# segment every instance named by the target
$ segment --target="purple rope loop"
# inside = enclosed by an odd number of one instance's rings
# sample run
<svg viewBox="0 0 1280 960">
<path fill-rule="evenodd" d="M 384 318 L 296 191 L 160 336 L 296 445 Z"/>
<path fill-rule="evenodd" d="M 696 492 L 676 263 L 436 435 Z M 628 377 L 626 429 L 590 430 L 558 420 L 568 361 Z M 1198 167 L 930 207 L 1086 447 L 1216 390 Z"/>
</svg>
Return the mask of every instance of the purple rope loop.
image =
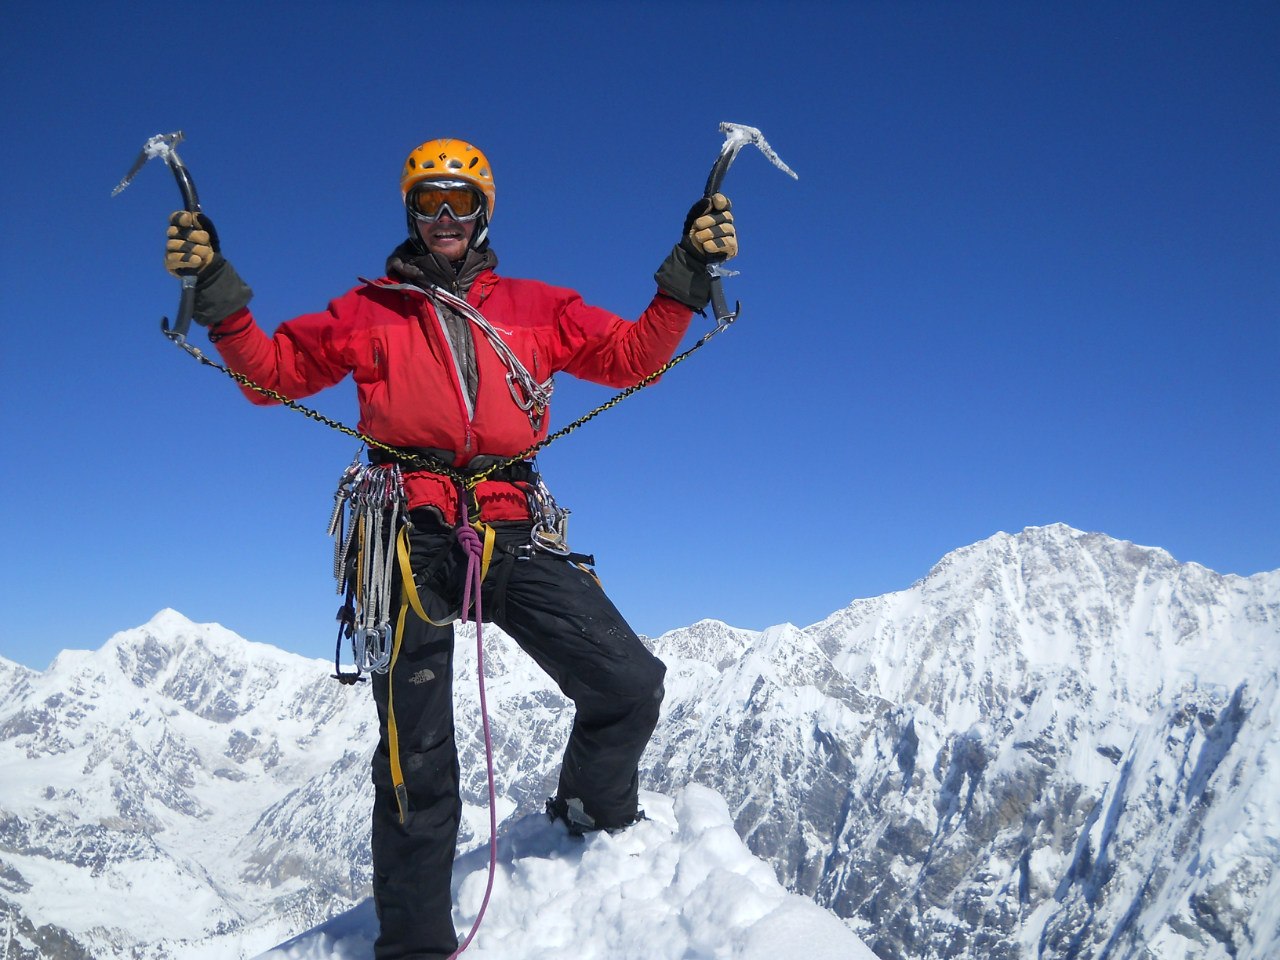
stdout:
<svg viewBox="0 0 1280 960">
<path fill-rule="evenodd" d="M 457 541 L 467 555 L 468 560 L 464 583 L 464 592 L 460 618 L 463 623 L 468 622 L 473 588 L 475 599 L 475 618 L 477 625 L 482 621 L 481 598 L 483 544 L 478 534 L 466 521 L 465 507 L 461 524 L 456 531 Z"/>
<path fill-rule="evenodd" d="M 469 523 L 467 504 L 468 491 L 460 486 L 458 491 L 459 519 L 456 537 L 468 558 L 460 620 L 468 623 L 473 585 L 475 600 L 477 671 L 481 717 L 486 755 L 490 833 L 488 879 L 482 903 L 468 935 L 448 960 L 454 960 L 466 950 L 476 935 L 487 909 L 493 889 L 497 865 L 497 834 L 496 791 L 492 740 L 488 714 L 484 672 L 481 595 L 483 584 L 483 543 L 478 533 Z"/>
</svg>

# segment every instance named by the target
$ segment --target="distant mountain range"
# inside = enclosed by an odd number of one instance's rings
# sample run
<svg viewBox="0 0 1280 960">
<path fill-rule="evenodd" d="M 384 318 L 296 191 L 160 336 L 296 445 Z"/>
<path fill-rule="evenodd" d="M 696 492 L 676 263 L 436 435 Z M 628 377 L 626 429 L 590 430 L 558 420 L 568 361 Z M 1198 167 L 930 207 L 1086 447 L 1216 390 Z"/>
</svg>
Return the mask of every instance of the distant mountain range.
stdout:
<svg viewBox="0 0 1280 960">
<path fill-rule="evenodd" d="M 645 786 L 670 794 L 695 781 L 725 796 L 741 836 L 791 890 L 810 896 L 842 918 L 882 958 L 1262 958 L 1280 955 L 1280 573 L 1240 578 L 1177 562 L 1166 552 L 1056 525 L 997 536 L 951 553 L 908 590 L 854 603 L 813 626 L 749 631 L 706 620 L 651 641 L 670 668 L 663 719 L 645 761 Z M 377 735 L 368 692 L 330 681 L 331 668 L 163 610 L 149 624 L 117 634 L 96 652 L 64 652 L 43 674 L 0 660 L 0 906 L 7 918 L 4 960 L 143 957 L 193 960 L 253 956 L 368 896 L 368 758 Z M 536 811 L 551 790 L 570 717 L 558 692 L 499 630 L 486 630 L 486 668 L 502 818 Z M 466 812 L 464 847 L 487 839 L 484 773 L 473 650 L 460 630 L 457 687 Z"/>
</svg>

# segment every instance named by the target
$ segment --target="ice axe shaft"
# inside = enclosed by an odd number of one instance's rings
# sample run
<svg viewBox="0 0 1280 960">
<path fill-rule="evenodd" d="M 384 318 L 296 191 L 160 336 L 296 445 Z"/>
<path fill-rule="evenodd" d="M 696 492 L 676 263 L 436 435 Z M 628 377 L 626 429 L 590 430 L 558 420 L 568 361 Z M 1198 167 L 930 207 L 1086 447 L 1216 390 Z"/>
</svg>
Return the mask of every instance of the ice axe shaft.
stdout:
<svg viewBox="0 0 1280 960">
<path fill-rule="evenodd" d="M 147 140 L 130 170 L 113 190 L 111 196 L 115 196 L 127 188 L 137 174 L 150 159 L 160 157 L 173 173 L 183 198 L 184 209 L 195 214 L 202 212 L 196 188 L 188 170 L 179 157 L 175 148 L 184 139 L 181 130 L 166 134 L 159 134 Z M 196 276 L 192 274 L 180 276 L 181 292 L 179 307 L 172 328 L 167 317 L 162 318 L 161 329 L 166 335 L 180 343 L 184 341 L 194 314 Z"/>
<path fill-rule="evenodd" d="M 733 163 L 742 147 L 749 144 L 756 146 L 772 164 L 793 178 L 798 180 L 798 175 L 777 155 L 758 128 L 723 121 L 718 128 L 726 138 L 708 176 L 703 197 L 708 198 L 719 192 L 729 168 Z M 711 303 L 718 326 L 722 326 L 735 319 L 740 311 L 740 301 L 730 312 L 722 287 L 723 273 L 718 264 L 710 264 L 707 269 L 711 279 Z"/>
</svg>

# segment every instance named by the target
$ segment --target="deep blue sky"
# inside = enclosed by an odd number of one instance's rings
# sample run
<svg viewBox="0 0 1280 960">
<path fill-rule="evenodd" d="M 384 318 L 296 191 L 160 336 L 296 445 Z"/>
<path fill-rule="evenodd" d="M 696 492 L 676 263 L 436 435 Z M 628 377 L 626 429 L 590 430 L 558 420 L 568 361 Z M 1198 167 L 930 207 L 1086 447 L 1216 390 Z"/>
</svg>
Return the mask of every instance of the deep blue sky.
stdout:
<svg viewBox="0 0 1280 960">
<path fill-rule="evenodd" d="M 470 138 L 491 155 L 499 191 L 492 237 L 504 273 L 576 287 L 588 300 L 634 317 L 719 148 L 722 119 L 758 126 L 801 177 L 794 183 L 746 152 L 727 178 L 743 245 L 728 295 L 743 300 L 743 319 L 684 367 L 542 455 L 542 468 L 571 518 L 573 546 L 596 554 L 608 590 L 639 631 L 653 634 L 709 616 L 747 627 L 813 622 L 852 600 L 907 587 L 946 552 L 1000 531 L 1059 521 L 1157 547 L 1222 572 L 1249 574 L 1280 566 L 1280 7 L 1273 3 L 495 3 L 71 4 L 5 4 L 0 16 L 3 361 L 4 499 L 9 530 L 0 654 L 42 668 L 60 647 L 94 647 L 166 606 L 308 655 L 330 655 L 335 607 L 324 528 L 335 482 L 356 444 L 288 411 L 253 409 L 222 376 L 196 365 L 157 332 L 179 291 L 161 265 L 164 224 L 179 198 L 171 174 L 156 162 L 119 198 L 108 196 L 149 135 L 184 129 L 183 156 L 267 327 L 323 304 L 381 266 L 403 231 L 396 176 L 409 148 L 436 135 Z M 554 413 L 559 426 L 609 394 L 562 377 Z M 344 386 L 316 399 L 323 411 L 355 423 L 353 392 Z"/>
</svg>

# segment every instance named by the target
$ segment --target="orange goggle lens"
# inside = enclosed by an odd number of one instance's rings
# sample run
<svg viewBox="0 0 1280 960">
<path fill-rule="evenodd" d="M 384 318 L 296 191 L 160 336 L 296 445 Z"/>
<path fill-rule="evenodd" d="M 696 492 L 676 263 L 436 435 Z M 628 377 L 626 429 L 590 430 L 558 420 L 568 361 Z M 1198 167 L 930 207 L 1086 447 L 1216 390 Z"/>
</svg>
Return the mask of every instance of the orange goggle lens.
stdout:
<svg viewBox="0 0 1280 960">
<path fill-rule="evenodd" d="M 442 214 L 447 211 L 452 219 L 463 222 L 475 219 L 484 209 L 483 197 L 475 190 L 454 188 L 441 188 L 424 185 L 411 190 L 406 199 L 406 204 L 411 215 L 418 219 L 432 222 L 439 219 Z"/>
</svg>

